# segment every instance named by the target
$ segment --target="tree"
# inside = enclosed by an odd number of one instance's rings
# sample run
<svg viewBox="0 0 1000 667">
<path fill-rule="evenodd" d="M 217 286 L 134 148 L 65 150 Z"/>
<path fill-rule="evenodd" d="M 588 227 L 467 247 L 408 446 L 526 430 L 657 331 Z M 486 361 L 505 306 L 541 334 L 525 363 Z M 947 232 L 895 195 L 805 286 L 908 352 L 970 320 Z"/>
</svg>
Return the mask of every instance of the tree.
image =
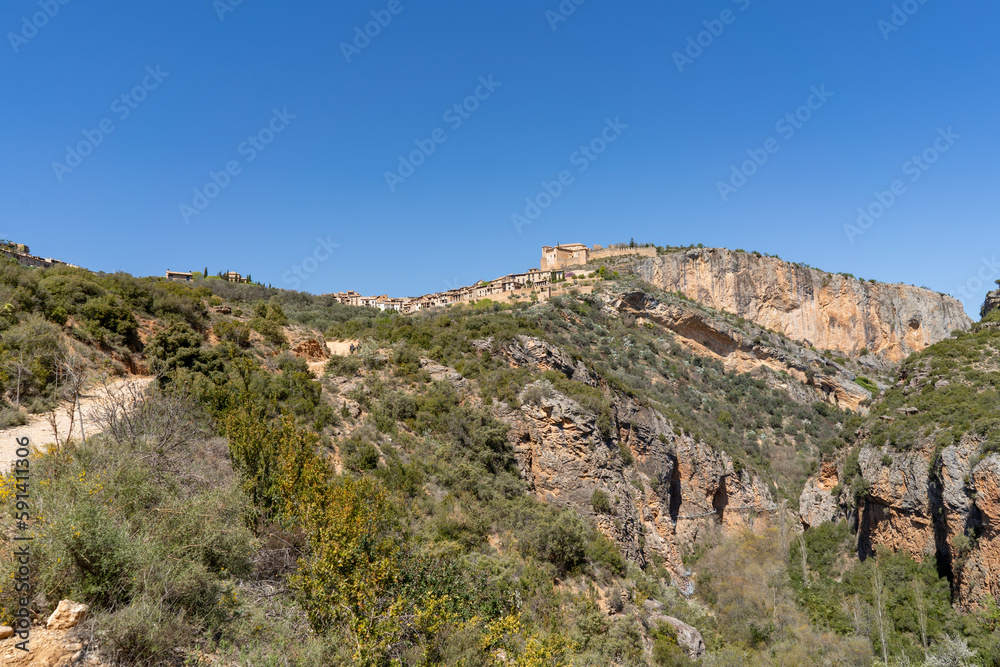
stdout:
<svg viewBox="0 0 1000 667">
<path fill-rule="evenodd" d="M 969 649 L 966 640 L 957 636 L 945 635 L 937 644 L 925 664 L 929 667 L 965 667 L 972 666 L 970 660 L 976 657 L 976 652 Z"/>
<path fill-rule="evenodd" d="M 879 568 L 879 562 L 876 555 L 873 571 L 873 576 L 872 581 L 875 605 L 875 618 L 879 636 L 884 663 L 888 665 L 888 650 L 886 632 L 886 595 L 883 577 Z"/>
<path fill-rule="evenodd" d="M 402 575 L 400 537 L 388 494 L 379 483 L 368 478 L 342 478 L 302 500 L 298 508 L 312 548 L 312 555 L 301 560 L 292 584 L 314 629 L 322 633 L 337 625 L 345 629 L 351 641 L 355 664 L 372 667 L 381 664 L 386 651 L 399 637 L 404 625 L 400 616 L 402 609 L 395 593 L 397 581 Z"/>
</svg>

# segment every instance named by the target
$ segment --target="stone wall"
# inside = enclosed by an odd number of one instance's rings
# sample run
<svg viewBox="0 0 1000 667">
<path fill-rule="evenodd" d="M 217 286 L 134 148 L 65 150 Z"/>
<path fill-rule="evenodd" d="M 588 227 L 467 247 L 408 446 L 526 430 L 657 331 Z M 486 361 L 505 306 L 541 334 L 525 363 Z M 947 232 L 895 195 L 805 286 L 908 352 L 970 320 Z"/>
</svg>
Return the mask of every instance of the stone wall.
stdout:
<svg viewBox="0 0 1000 667">
<path fill-rule="evenodd" d="M 648 257 L 657 257 L 657 249 L 654 247 L 639 247 L 637 248 L 612 248 L 590 251 L 588 255 L 588 262 L 607 257 L 628 255 Z"/>
</svg>

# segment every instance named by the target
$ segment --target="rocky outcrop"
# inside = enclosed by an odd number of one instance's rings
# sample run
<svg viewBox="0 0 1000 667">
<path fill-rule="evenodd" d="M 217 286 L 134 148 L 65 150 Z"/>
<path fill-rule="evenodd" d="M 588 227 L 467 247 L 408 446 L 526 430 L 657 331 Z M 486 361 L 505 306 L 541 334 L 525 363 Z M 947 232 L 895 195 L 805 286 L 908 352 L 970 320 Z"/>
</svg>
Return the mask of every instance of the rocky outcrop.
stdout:
<svg viewBox="0 0 1000 667">
<path fill-rule="evenodd" d="M 515 367 L 532 367 L 544 370 L 555 370 L 563 373 L 572 379 L 592 386 L 596 384 L 582 361 L 576 361 L 563 350 L 541 339 L 521 335 L 509 344 L 501 346 L 497 352 Z M 479 353 L 494 353 L 493 338 L 473 341 L 473 345 Z"/>
<path fill-rule="evenodd" d="M 906 452 L 899 452 L 887 447 L 863 446 L 859 456 L 859 465 L 867 490 L 858 507 L 858 551 L 861 558 L 873 554 L 876 547 L 909 552 L 915 559 L 936 558 L 940 567 L 949 572 L 958 603 L 965 608 L 976 608 L 985 594 L 1000 596 L 1000 455 L 995 453 L 979 460 L 980 441 L 976 438 L 966 438 L 939 451 L 932 442 Z"/>
<path fill-rule="evenodd" d="M 693 659 L 703 658 L 707 650 L 703 637 L 696 628 L 673 617 L 665 615 L 658 611 L 653 611 L 647 622 L 650 627 L 655 627 L 660 624 L 666 624 L 672 627 L 676 636 L 677 644 Z"/>
<path fill-rule="evenodd" d="M 731 457 L 675 430 L 672 423 L 658 412 L 629 399 L 613 397 L 614 433 L 601 432 L 596 416 L 543 381 L 527 386 L 520 396 L 521 407 L 515 409 L 500 403 L 493 405 L 498 418 L 509 425 L 517 465 L 535 497 L 546 502 L 571 507 L 594 520 L 601 531 L 617 543 L 624 557 L 643 567 L 651 553 L 658 553 L 682 590 L 688 587 L 687 573 L 681 559 L 682 549 L 697 543 L 711 523 L 729 530 L 752 528 L 756 519 L 772 517 L 778 510 L 767 484 L 751 471 L 734 467 Z M 594 491 L 603 491 L 610 499 L 610 508 L 594 508 Z"/>
<path fill-rule="evenodd" d="M 704 312 L 703 308 L 682 304 L 663 303 L 642 291 L 630 291 L 614 299 L 609 305 L 618 312 L 636 317 L 638 324 L 652 322 L 672 331 L 689 350 L 696 355 L 720 360 L 728 372 L 753 373 L 766 368 L 776 373 L 766 375 L 770 383 L 788 393 L 793 400 L 802 403 L 811 403 L 820 398 L 842 408 L 864 412 L 863 405 L 871 398 L 871 394 L 855 382 L 856 376 L 845 368 L 809 349 L 748 323 L 744 330 L 737 329 L 720 317 Z M 788 374 L 798 382 L 790 383 L 781 378 Z"/>
<path fill-rule="evenodd" d="M 996 290 L 989 293 L 986 298 L 980 312 L 980 317 L 985 318 L 991 313 L 999 309 L 1000 309 L 1000 290 Z"/>
<path fill-rule="evenodd" d="M 760 325 L 817 348 L 835 350 L 856 357 L 865 349 L 886 361 L 895 362 L 944 338 L 956 329 L 967 330 L 972 323 L 956 299 L 924 289 L 905 285 L 863 282 L 851 277 L 829 273 L 755 254 L 718 249 L 694 249 L 635 262 L 635 270 L 641 279 L 669 292 L 678 292 L 703 305 L 736 314 Z"/>
<path fill-rule="evenodd" d="M 800 496 L 799 505 L 799 513 L 803 526 L 807 528 L 838 520 L 842 513 L 838 496 L 834 496 L 834 490 L 838 487 L 840 479 L 840 472 L 836 463 L 826 462 L 822 467 L 819 474 L 815 477 L 808 479 Z"/>
<path fill-rule="evenodd" d="M 25 651 L 17 646 L 23 639 L 16 635 L 6 639 L 0 639 L 0 666 L 9 667 L 110 667 L 109 663 L 102 662 L 90 638 L 78 629 L 72 630 L 51 630 L 37 624 L 30 629 L 30 651 Z"/>
<path fill-rule="evenodd" d="M 323 361 L 329 359 L 330 354 L 326 347 L 322 343 L 316 339 L 308 339 L 292 348 L 292 353 L 296 356 L 302 358 L 310 362 Z"/>
</svg>

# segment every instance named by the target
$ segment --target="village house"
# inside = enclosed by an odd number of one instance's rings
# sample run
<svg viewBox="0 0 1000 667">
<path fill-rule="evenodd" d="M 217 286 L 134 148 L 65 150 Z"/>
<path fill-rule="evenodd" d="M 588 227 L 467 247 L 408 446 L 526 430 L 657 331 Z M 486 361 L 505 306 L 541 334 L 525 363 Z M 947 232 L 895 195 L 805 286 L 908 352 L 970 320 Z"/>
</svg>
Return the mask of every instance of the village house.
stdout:
<svg viewBox="0 0 1000 667">
<path fill-rule="evenodd" d="M 189 282 L 193 280 L 193 274 L 190 272 L 184 272 L 172 271 L 168 269 L 165 276 L 167 280 L 178 282 Z"/>
<path fill-rule="evenodd" d="M 375 308 L 383 312 L 390 311 L 406 314 L 463 303 L 470 303 L 486 299 L 506 300 L 548 298 L 553 292 L 555 284 L 566 281 L 566 273 L 559 264 L 585 263 L 596 254 L 602 256 L 617 254 L 655 254 L 655 248 L 642 248 L 637 251 L 629 248 L 605 250 L 596 245 L 592 250 L 582 244 L 570 244 L 543 248 L 543 268 L 531 268 L 526 272 L 506 275 L 489 281 L 481 281 L 473 285 L 456 288 L 441 292 L 414 297 L 397 298 L 386 295 L 376 296 L 362 296 L 354 290 L 343 291 L 330 294 L 341 304 L 359 307 Z"/>
<path fill-rule="evenodd" d="M 67 266 L 80 268 L 57 259 L 39 257 L 29 254 L 29 247 L 24 244 L 5 241 L 0 241 L 0 254 L 11 258 L 25 266 L 40 268 L 51 268 L 57 266 Z"/>
</svg>

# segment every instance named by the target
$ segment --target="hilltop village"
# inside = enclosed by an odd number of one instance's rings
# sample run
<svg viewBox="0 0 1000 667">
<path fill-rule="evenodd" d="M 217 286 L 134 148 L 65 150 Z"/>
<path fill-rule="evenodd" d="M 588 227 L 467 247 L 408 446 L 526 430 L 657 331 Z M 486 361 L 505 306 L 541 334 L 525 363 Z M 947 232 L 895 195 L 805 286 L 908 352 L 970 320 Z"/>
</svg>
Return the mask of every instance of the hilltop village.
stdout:
<svg viewBox="0 0 1000 667">
<path fill-rule="evenodd" d="M 395 311 L 406 314 L 457 303 L 466 303 L 486 299 L 503 302 L 530 300 L 544 301 L 574 289 L 581 293 L 590 293 L 594 287 L 577 282 L 586 276 L 566 272 L 567 268 L 584 266 L 592 261 L 613 256 L 630 255 L 653 257 L 657 256 L 657 248 L 650 246 L 617 245 L 605 248 L 596 245 L 591 247 L 578 243 L 552 246 L 544 246 L 539 268 L 533 268 L 524 273 L 509 274 L 492 280 L 417 297 L 363 296 L 354 291 L 340 292 L 333 294 L 342 304 Z"/>
<path fill-rule="evenodd" d="M 50 268 L 56 266 L 67 266 L 78 268 L 76 266 L 60 260 L 52 258 L 44 258 L 30 254 L 30 249 L 27 245 L 4 239 L 0 241 L 0 256 L 6 256 L 18 262 L 23 265 L 38 268 Z"/>
</svg>

